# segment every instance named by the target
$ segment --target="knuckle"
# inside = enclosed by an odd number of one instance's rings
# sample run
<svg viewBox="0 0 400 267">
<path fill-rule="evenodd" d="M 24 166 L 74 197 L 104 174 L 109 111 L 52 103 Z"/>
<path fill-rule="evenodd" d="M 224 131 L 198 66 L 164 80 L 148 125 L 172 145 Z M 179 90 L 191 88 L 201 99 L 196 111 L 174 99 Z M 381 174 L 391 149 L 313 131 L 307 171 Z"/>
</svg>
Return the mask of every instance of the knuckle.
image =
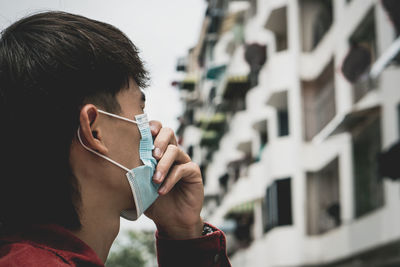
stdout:
<svg viewBox="0 0 400 267">
<path fill-rule="evenodd" d="M 191 161 L 192 162 L 188 162 L 186 165 L 186 167 L 192 172 L 196 172 L 194 173 L 198 174 L 200 173 L 200 169 L 198 165 L 195 163 Z"/>
<path fill-rule="evenodd" d="M 194 171 L 195 169 L 196 173 L 200 174 L 201 172 L 199 165 L 193 162 L 190 162 L 191 166 L 193 169 Z"/>
<path fill-rule="evenodd" d="M 155 120 L 152 120 L 149 122 L 150 126 L 157 127 L 159 126 L 160 122 Z"/>
<path fill-rule="evenodd" d="M 178 177 L 182 177 L 187 171 L 187 169 L 188 167 L 184 165 L 179 165 L 177 166 L 176 167 L 176 176 Z"/>
<path fill-rule="evenodd" d="M 155 120 L 151 120 L 150 123 L 150 124 L 158 127 L 162 127 L 162 125 L 160 121 Z"/>
<path fill-rule="evenodd" d="M 160 130 L 162 127 L 162 123 L 160 121 L 154 120 L 153 121 L 158 128 L 159 126 Z"/>
<path fill-rule="evenodd" d="M 165 129 L 165 131 L 168 135 L 170 137 L 175 135 L 175 132 L 173 131 L 174 130 L 168 127 L 163 128 Z"/>
<path fill-rule="evenodd" d="M 178 165 L 174 166 L 175 175 L 176 177 L 180 177 L 185 170 L 185 167 L 182 165 Z"/>
<path fill-rule="evenodd" d="M 150 126 L 150 127 L 153 131 L 158 132 L 159 132 L 159 131 L 162 127 L 162 126 L 161 122 L 154 120 L 152 120 L 149 122 Z"/>
<path fill-rule="evenodd" d="M 157 165 L 157 170 L 162 172 L 165 173 L 168 169 L 168 164 L 163 162 L 159 162 Z"/>
<path fill-rule="evenodd" d="M 189 162 L 192 162 L 192 160 L 190 156 L 184 151 L 181 149 L 182 152 Z"/>
<path fill-rule="evenodd" d="M 169 144 L 167 148 L 168 150 L 175 154 L 179 152 L 179 148 L 176 146 L 172 144 Z"/>
</svg>

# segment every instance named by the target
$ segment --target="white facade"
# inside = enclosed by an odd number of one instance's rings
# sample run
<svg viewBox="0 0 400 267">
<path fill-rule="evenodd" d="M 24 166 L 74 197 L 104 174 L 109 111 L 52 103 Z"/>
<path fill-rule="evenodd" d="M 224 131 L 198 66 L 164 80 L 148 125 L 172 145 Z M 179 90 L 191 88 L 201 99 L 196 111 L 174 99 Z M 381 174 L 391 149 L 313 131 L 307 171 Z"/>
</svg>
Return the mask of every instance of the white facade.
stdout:
<svg viewBox="0 0 400 267">
<path fill-rule="evenodd" d="M 385 150 L 399 140 L 398 107 L 400 100 L 400 67 L 391 64 L 380 74 L 377 87 L 368 91 L 358 99 L 354 99 L 353 86 L 341 72 L 343 62 L 350 49 L 350 40 L 368 12 L 373 12 L 375 29 L 376 58 L 383 54 L 395 40 L 394 28 L 379 0 L 332 0 L 332 24 L 313 49 L 308 39 L 313 35 L 308 30 L 317 11 L 316 1 L 302 0 L 258 0 L 253 1 L 224 1 L 226 13 L 244 12 L 244 43 L 237 44 L 232 55 L 227 54 L 227 47 L 232 44 L 234 27 L 217 38 L 212 59 L 206 60 L 204 66 L 193 68 L 187 72 L 196 73 L 199 81 L 193 94 L 198 93 L 197 103 L 187 107 L 194 109 L 195 120 L 201 115 L 212 116 L 217 111 L 216 105 L 224 101 L 223 96 L 229 77 L 247 75 L 250 68 L 244 58 L 245 44 L 258 43 L 267 46 L 267 60 L 258 74 L 258 84 L 247 91 L 245 98 L 245 109 L 226 113 L 228 129 L 218 141 L 219 145 L 209 159 L 205 159 L 206 149 L 200 145 L 202 126 L 188 125 L 183 132 L 182 144 L 184 148 L 193 147 L 193 159 L 201 165 L 206 165 L 205 176 L 205 205 L 203 212 L 205 220 L 225 229 L 227 214 L 242 204 L 251 203 L 251 242 L 231 255 L 232 266 L 324 266 L 364 266 L 362 260 L 357 263 L 354 259 L 368 251 L 374 251 L 394 241 L 400 241 L 400 183 L 384 179 L 382 185 L 383 203 L 360 215 L 356 208 L 355 156 L 355 139 L 363 129 L 359 124 L 351 124 L 354 129 L 342 129 L 354 112 L 368 110 L 377 107 L 380 126 L 380 149 Z M 265 232 L 263 218 L 266 189 L 277 180 L 290 177 L 291 223 L 282 225 L 277 224 Z M 308 92 L 315 95 L 314 86 L 325 82 L 323 72 L 328 69 L 332 76 L 333 96 L 326 96 L 326 102 L 334 106 L 333 117 L 315 132 L 310 139 L 305 136 L 312 124 L 308 124 L 304 95 Z M 230 164 L 249 154 L 258 160 L 249 162 L 246 168 L 241 168 L 237 181 L 228 178 L 226 193 L 221 193 L 221 177 L 228 172 Z M 325 211 L 318 210 L 316 215 L 312 213 L 320 206 L 313 199 L 337 204 L 339 223 L 335 226 L 332 217 L 327 217 L 325 225 L 321 223 Z M 207 68 L 222 64 L 228 65 L 223 78 L 216 82 L 204 78 Z M 317 181 L 327 172 L 320 172 L 333 161 L 337 162 L 337 178 L 327 177 L 326 187 Z M 287 109 L 289 134 L 280 134 L 278 110 Z M 286 41 L 286 48 L 281 49 L 275 28 L 281 24 L 286 19 Z M 264 127 L 268 137 L 265 147 L 261 149 L 259 127 Z M 210 103 L 207 97 L 212 86 L 216 86 L 216 97 Z M 228 242 L 237 242 L 227 230 Z M 312 190 L 325 189 L 312 197 Z M 277 10 L 284 10 L 286 17 L 281 17 Z M 316 115 L 316 121 L 326 117 L 322 116 Z M 313 225 L 310 218 L 317 218 Z M 234 245 L 228 243 L 228 250 Z"/>
</svg>

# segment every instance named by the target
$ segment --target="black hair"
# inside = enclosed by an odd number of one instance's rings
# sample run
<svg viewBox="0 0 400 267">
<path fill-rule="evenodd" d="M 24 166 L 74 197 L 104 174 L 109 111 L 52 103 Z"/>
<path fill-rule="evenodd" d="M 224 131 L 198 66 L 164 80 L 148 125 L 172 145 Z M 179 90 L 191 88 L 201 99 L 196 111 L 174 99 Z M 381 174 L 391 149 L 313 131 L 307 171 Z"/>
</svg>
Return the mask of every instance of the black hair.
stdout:
<svg viewBox="0 0 400 267">
<path fill-rule="evenodd" d="M 0 39 L 0 144 L 1 161 L 0 188 L 0 223 L 4 232 L 35 224 L 53 223 L 72 229 L 77 229 L 81 226 L 79 218 L 80 195 L 78 182 L 72 173 L 69 162 L 70 146 L 78 128 L 80 107 L 86 103 L 93 103 L 110 112 L 119 113 L 120 107 L 116 99 L 116 94 L 128 87 L 131 77 L 140 88 L 146 87 L 149 79 L 136 47 L 121 31 L 111 25 L 69 13 L 52 11 L 35 14 L 21 19 L 2 31 Z"/>
</svg>

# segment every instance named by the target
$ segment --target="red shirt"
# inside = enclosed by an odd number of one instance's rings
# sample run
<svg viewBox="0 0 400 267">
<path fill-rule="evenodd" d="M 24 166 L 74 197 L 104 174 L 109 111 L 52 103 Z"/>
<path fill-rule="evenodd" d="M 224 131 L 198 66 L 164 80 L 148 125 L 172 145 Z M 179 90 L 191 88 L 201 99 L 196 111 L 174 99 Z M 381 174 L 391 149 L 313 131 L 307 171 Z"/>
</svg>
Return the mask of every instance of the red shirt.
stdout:
<svg viewBox="0 0 400 267">
<path fill-rule="evenodd" d="M 41 267 L 46 266 L 58 266 L 62 267 L 69 266 L 105 266 L 92 249 L 81 240 L 73 235 L 69 230 L 57 225 L 42 225 L 12 236 L 4 236 L 0 237 L 0 267 L 23 266 Z M 157 254 L 159 266 L 165 267 L 172 266 L 207 266 L 220 267 L 231 266 L 226 254 L 225 237 L 223 232 L 211 226 L 214 230 L 214 232 L 200 238 L 188 240 L 171 240 L 162 238 L 156 233 Z"/>
</svg>

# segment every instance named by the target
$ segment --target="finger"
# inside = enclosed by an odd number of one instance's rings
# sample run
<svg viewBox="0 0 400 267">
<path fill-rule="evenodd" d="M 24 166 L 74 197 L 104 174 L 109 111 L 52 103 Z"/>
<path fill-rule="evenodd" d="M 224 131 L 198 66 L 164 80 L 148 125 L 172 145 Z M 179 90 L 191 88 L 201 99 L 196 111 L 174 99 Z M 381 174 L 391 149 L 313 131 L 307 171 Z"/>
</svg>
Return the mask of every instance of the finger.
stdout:
<svg viewBox="0 0 400 267">
<path fill-rule="evenodd" d="M 175 163 L 181 164 L 182 163 L 186 163 L 190 161 L 190 157 L 179 148 L 177 146 L 173 145 L 168 145 L 168 146 L 163 156 L 160 160 L 157 165 L 155 175 L 154 173 L 153 179 L 155 183 L 162 183 L 164 179 L 168 173 L 171 168 L 171 166 Z"/>
<path fill-rule="evenodd" d="M 160 130 L 154 141 L 154 146 L 153 155 L 157 160 L 161 159 L 169 144 L 175 145 L 176 147 L 177 143 L 174 132 L 171 128 L 164 127 L 160 129 Z"/>
<path fill-rule="evenodd" d="M 198 165 L 190 161 L 184 164 L 176 165 L 173 167 L 168 176 L 164 181 L 163 185 L 159 188 L 158 192 L 160 195 L 164 195 L 171 191 L 172 188 L 181 180 L 182 180 L 189 183 L 202 183 L 201 174 L 200 169 Z M 193 179 L 196 178 L 198 179 Z"/>
<path fill-rule="evenodd" d="M 161 122 L 153 120 L 149 122 L 150 127 L 152 136 L 156 136 L 159 132 L 162 127 L 162 126 Z"/>
</svg>

